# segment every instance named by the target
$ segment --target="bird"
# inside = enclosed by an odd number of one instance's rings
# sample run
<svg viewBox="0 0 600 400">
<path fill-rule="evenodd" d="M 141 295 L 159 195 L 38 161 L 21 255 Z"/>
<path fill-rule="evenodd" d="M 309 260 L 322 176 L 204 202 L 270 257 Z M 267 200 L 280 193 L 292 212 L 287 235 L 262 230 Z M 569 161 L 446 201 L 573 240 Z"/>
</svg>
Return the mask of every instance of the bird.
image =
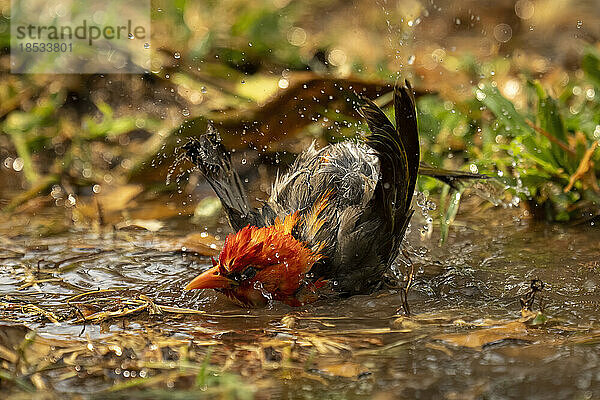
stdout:
<svg viewBox="0 0 600 400">
<path fill-rule="evenodd" d="M 216 128 L 209 123 L 206 133 L 182 146 L 185 155 L 199 170 L 219 198 L 234 232 L 228 235 L 217 259 L 212 258 L 212 267 L 189 282 L 185 289 L 216 289 L 242 307 L 263 307 L 276 300 L 294 307 L 306 305 L 330 294 L 344 296 L 371 293 L 382 287 L 384 276 L 399 253 L 401 244 L 414 211 L 411 204 L 419 172 L 428 174 L 452 185 L 455 180 L 483 177 L 483 175 L 435 169 L 421 163 L 415 97 L 408 80 L 394 85 L 393 100 L 395 115 L 395 126 L 372 100 L 360 96 L 359 113 L 366 122 L 369 130 L 363 138 L 343 141 L 317 149 L 314 142 L 296 158 L 287 172 L 276 177 L 269 197 L 260 208 L 253 208 L 249 203 L 239 175 L 232 166 L 230 154 L 222 144 Z"/>
</svg>

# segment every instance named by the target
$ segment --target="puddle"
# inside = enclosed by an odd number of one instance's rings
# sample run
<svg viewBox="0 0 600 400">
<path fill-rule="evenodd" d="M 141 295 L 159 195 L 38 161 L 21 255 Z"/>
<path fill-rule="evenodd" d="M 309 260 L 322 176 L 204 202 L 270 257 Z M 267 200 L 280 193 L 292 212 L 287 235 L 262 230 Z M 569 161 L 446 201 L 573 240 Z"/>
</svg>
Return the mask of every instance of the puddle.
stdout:
<svg viewBox="0 0 600 400">
<path fill-rule="evenodd" d="M 439 247 L 435 238 L 422 240 L 415 230 L 409 236 L 409 252 L 415 267 L 415 285 L 409 293 L 410 318 L 400 316 L 401 300 L 397 290 L 384 290 L 369 296 L 329 299 L 298 309 L 277 303 L 265 309 L 242 309 L 212 291 L 183 291 L 184 285 L 199 272 L 209 267 L 210 258 L 180 252 L 164 251 L 160 245 L 188 234 L 187 226 L 178 220 L 158 232 L 108 232 L 100 235 L 73 230 L 54 236 L 38 237 L 17 221 L 4 221 L 1 228 L 9 239 L 4 239 L 0 248 L 0 314 L 6 331 L 9 326 L 35 330 L 40 341 L 52 341 L 53 348 L 67 349 L 81 346 L 81 354 L 67 353 L 57 361 L 62 365 L 62 375 L 45 376 L 46 386 L 56 392 L 87 393 L 133 382 L 160 397 L 156 390 L 184 389 L 199 387 L 186 381 L 199 374 L 198 366 L 209 353 L 211 367 L 257 398 L 591 398 L 600 394 L 600 244 L 595 230 L 537 223 L 518 219 L 518 210 L 489 210 L 478 215 L 459 215 L 446 244 Z M 543 320 L 522 318 L 519 300 L 529 292 L 531 279 L 541 279 L 546 287 L 536 295 L 533 311 L 543 310 Z M 136 356 L 127 360 L 128 377 L 115 375 L 113 358 L 119 358 L 109 345 L 127 347 L 128 342 Z M 173 352 L 172 365 L 149 367 L 140 354 L 161 349 L 157 360 L 169 363 L 169 351 Z M 86 377 L 65 361 L 68 354 L 90 371 Z M 84 362 L 101 355 L 109 364 L 96 370 Z M 146 379 L 156 379 L 156 385 L 141 384 L 139 372 L 146 370 Z M 195 352 L 182 368 L 182 352 Z M 127 385 L 111 392 L 113 397 L 127 393 Z M 99 349 L 92 355 L 85 353 L 90 346 Z M 123 310 L 134 310 L 125 316 L 118 316 Z M 100 313 L 113 310 L 115 317 Z M 227 387 L 221 380 L 217 387 Z"/>
</svg>

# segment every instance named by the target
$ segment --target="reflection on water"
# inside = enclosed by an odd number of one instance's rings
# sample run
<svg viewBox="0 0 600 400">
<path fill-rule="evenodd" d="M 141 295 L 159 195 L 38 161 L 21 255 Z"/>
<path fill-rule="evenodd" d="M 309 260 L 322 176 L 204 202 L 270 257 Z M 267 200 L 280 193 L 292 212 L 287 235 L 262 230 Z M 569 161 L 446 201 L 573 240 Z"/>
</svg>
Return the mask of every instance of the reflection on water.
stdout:
<svg viewBox="0 0 600 400">
<path fill-rule="evenodd" d="M 185 284 L 211 263 L 207 258 L 158 250 L 160 242 L 189 233 L 175 225 L 159 234 L 119 232 L 100 235 L 72 232 L 42 239 L 7 221 L 1 229 L 12 234 L 0 244 L 0 316 L 7 321 L 25 323 L 46 338 L 86 340 L 108 337 L 116 332 L 133 333 L 150 328 L 179 339 L 194 340 L 200 333 L 215 332 L 212 338 L 230 349 L 271 338 L 302 341 L 305 336 L 317 333 L 349 346 L 317 357 L 316 364 L 350 362 L 359 366 L 353 378 L 335 378 L 322 371 L 314 372 L 317 378 L 309 379 L 304 376 L 277 378 L 264 396 L 292 398 L 330 398 L 335 395 L 350 398 L 441 398 L 589 398 L 600 395 L 600 326 L 600 243 L 597 230 L 535 223 L 517 219 L 518 210 L 490 210 L 478 216 L 459 217 L 446 245 L 439 247 L 435 238 L 422 242 L 417 231 L 411 233 L 408 245 L 417 273 L 415 286 L 409 295 L 413 319 L 397 320 L 400 298 L 395 290 L 385 290 L 373 295 L 323 301 L 296 310 L 279 303 L 265 309 L 240 309 L 212 291 L 183 291 Z M 490 320 L 517 320 L 520 316 L 519 298 L 526 293 L 533 278 L 541 279 L 546 285 L 541 301 L 537 298 L 534 309 L 542 307 L 549 320 L 542 326 L 527 329 L 527 334 L 474 347 L 461 347 L 445 343 L 442 335 L 468 332 Z M 208 315 L 150 315 L 143 313 L 92 324 L 73 323 L 80 317 L 67 300 L 74 295 L 100 289 L 116 289 L 102 294 L 106 301 L 116 302 L 145 295 L 157 304 L 205 311 Z M 55 315 L 60 322 L 51 324 L 46 316 L 7 306 L 7 298 L 11 304 L 34 304 Z M 78 391 L 63 385 L 56 390 Z M 79 304 L 85 309 L 84 298 Z"/>
</svg>

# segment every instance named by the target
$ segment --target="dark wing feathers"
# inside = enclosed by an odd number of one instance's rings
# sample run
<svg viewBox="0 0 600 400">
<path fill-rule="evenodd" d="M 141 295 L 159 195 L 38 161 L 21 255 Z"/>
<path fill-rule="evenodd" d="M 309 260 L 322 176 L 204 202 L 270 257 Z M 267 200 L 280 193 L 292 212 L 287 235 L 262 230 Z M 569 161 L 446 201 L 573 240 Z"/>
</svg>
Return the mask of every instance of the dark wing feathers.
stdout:
<svg viewBox="0 0 600 400">
<path fill-rule="evenodd" d="M 394 127 L 382 110 L 371 100 L 365 99 L 360 111 L 367 123 L 371 132 L 366 138 L 366 143 L 377 152 L 380 160 L 382 177 L 379 190 L 375 194 L 374 202 L 382 207 L 382 211 L 390 214 L 382 216 L 389 219 L 392 225 L 390 233 L 395 237 L 393 246 L 398 245 L 402 238 L 411 215 L 411 203 L 418 172 L 420 154 L 414 98 L 410 86 L 407 81 L 405 86 L 395 86 L 394 91 L 394 100 L 396 127 Z"/>
<path fill-rule="evenodd" d="M 218 196 L 225 210 L 232 227 L 236 231 L 248 225 L 263 226 L 267 223 L 263 215 L 270 210 L 256 210 L 249 205 L 241 180 L 237 172 L 232 167 L 230 154 L 222 144 L 219 136 L 212 124 L 208 124 L 207 132 L 198 138 L 193 138 L 182 147 L 186 155 L 197 167 Z"/>
<path fill-rule="evenodd" d="M 409 181 L 406 192 L 407 200 L 406 198 L 407 212 L 414 192 L 419 167 L 420 153 L 420 149 L 417 125 L 416 106 L 413 91 L 410 84 L 406 79 L 404 88 L 396 85 L 394 89 L 394 102 L 396 129 L 406 155 Z"/>
</svg>

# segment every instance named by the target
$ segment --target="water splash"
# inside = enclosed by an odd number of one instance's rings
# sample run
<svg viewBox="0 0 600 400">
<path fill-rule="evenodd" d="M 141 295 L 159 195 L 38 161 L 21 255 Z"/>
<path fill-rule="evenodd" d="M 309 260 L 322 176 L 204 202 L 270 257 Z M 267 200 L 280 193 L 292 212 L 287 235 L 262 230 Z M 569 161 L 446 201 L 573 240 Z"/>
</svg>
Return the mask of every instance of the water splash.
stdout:
<svg viewBox="0 0 600 400">
<path fill-rule="evenodd" d="M 397 27 L 393 26 L 392 21 L 392 17 L 390 12 L 387 7 L 387 0 L 378 0 L 377 3 L 382 8 L 385 18 L 386 22 L 386 26 L 388 33 L 387 37 L 389 44 L 390 48 L 393 49 L 394 54 L 393 55 L 395 60 L 400 60 L 401 54 L 399 47 L 394 43 L 394 38 L 397 37 L 398 44 L 401 45 L 402 43 L 401 34 L 401 30 Z M 395 72 L 395 77 L 397 80 L 400 76 L 400 71 Z M 400 20 L 403 22 L 403 19 Z M 399 65 L 402 66 L 402 64 Z"/>
<path fill-rule="evenodd" d="M 431 200 L 429 200 L 427 194 L 417 191 L 415 197 L 415 203 L 420 210 L 421 210 L 421 214 L 425 221 L 425 225 L 420 228 L 419 232 L 422 238 L 430 238 L 433 232 L 433 218 L 428 214 L 438 208 L 435 202 Z"/>
<path fill-rule="evenodd" d="M 274 300 L 272 294 L 266 290 L 263 286 L 262 282 L 258 281 L 255 281 L 253 285 L 254 289 L 259 291 L 266 300 L 267 298 L 267 305 L 269 309 L 273 306 L 273 302 Z"/>
<path fill-rule="evenodd" d="M 181 146 L 178 146 L 175 150 L 175 155 L 174 160 L 170 166 L 167 173 L 165 180 L 166 186 L 170 185 L 172 181 L 172 177 L 175 173 L 179 166 L 187 159 L 185 151 L 183 151 Z M 180 186 L 181 178 L 191 171 L 187 169 L 180 169 L 179 173 L 176 175 L 175 179 L 178 189 Z"/>
</svg>

